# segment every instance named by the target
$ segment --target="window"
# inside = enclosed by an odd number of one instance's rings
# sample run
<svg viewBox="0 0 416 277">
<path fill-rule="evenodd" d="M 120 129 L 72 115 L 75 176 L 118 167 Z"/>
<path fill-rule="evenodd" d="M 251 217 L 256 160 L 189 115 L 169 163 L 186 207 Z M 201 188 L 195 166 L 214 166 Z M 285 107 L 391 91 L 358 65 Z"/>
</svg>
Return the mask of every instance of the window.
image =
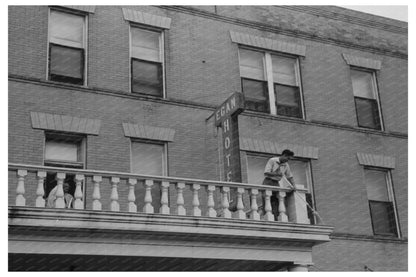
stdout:
<svg viewBox="0 0 416 277">
<path fill-rule="evenodd" d="M 255 51 L 241 48 L 239 49 L 240 67 L 240 71 L 242 87 L 246 102 L 246 109 L 285 116 L 302 118 L 303 116 L 298 60 L 296 57 L 272 54 L 274 53 Z"/>
<path fill-rule="evenodd" d="M 48 76 L 49 80 L 74 84 L 83 85 L 84 83 L 85 54 L 86 32 L 86 17 L 84 16 L 67 13 L 54 10 L 50 10 L 49 31 L 49 61 Z"/>
<path fill-rule="evenodd" d="M 163 67 L 162 34 L 163 33 L 154 31 L 142 29 L 135 27 L 131 27 L 131 91 L 134 93 L 138 93 L 156 96 L 163 97 Z"/>
<path fill-rule="evenodd" d="M 377 96 L 377 89 L 375 76 L 374 72 L 362 70 L 351 68 L 351 77 L 354 96 L 356 110 L 357 116 L 358 126 L 368 128 L 381 130 L 381 119 L 378 99 Z"/>
<path fill-rule="evenodd" d="M 369 206 L 372 222 L 373 231 L 374 235 L 378 235 L 397 236 L 398 234 L 397 216 L 396 214 L 393 193 L 393 189 L 391 179 L 390 172 L 386 170 L 382 170 L 366 168 L 365 170 L 365 182 L 369 204 Z"/>
<path fill-rule="evenodd" d="M 308 204 L 312 207 L 314 207 L 313 187 L 312 182 L 310 163 L 309 160 L 298 159 L 294 159 L 289 161 L 289 165 L 292 173 L 294 177 L 296 184 L 303 184 L 308 191 L 306 194 L 306 200 Z M 264 171 L 267 161 L 273 156 L 267 155 L 251 154 L 247 153 L 247 175 L 249 184 L 262 184 L 264 177 Z M 311 209 L 308 206 L 308 217 L 311 223 L 311 224 L 315 224 L 315 219 Z M 281 180 L 285 180 L 284 178 Z"/>
<path fill-rule="evenodd" d="M 84 168 L 85 162 L 85 137 L 66 134 L 48 133 L 45 138 L 44 161 L 45 166 L 72 168 Z M 48 199 L 50 192 L 57 186 L 56 173 L 48 173 L 45 180 L 44 186 L 45 194 L 45 198 Z M 73 198 L 75 191 L 75 174 L 66 174 L 64 182 L 68 184 L 68 192 Z M 51 201 L 47 201 L 47 203 Z"/>
<path fill-rule="evenodd" d="M 137 174 L 154 175 L 163 176 L 166 172 L 166 157 L 164 144 L 151 143 L 136 141 L 132 141 L 131 146 L 131 172 Z"/>
</svg>

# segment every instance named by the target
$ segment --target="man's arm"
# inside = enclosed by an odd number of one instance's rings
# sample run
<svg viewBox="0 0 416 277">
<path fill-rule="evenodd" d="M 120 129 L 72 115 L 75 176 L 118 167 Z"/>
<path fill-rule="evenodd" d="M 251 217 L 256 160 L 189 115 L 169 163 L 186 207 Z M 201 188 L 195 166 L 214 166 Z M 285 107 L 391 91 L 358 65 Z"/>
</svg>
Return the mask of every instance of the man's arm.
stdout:
<svg viewBox="0 0 416 277">
<path fill-rule="evenodd" d="M 281 176 L 278 173 L 274 172 L 272 172 L 273 164 L 273 160 L 271 159 L 269 159 L 265 167 L 264 174 L 264 176 L 269 177 Z"/>
</svg>

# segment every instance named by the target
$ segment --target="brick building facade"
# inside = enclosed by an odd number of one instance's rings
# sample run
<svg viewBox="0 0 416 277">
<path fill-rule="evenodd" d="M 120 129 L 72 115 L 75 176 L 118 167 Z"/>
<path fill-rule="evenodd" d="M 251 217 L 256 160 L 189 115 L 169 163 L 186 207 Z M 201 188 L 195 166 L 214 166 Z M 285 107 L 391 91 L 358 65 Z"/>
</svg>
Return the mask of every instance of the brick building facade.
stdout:
<svg viewBox="0 0 416 277">
<path fill-rule="evenodd" d="M 293 172 L 306 188 L 306 199 L 319 213 L 319 219 L 309 213 L 310 226 L 333 226 L 330 241 L 311 247 L 313 262 L 306 264 L 310 270 L 327 271 L 407 271 L 408 210 L 407 201 L 407 23 L 336 7 L 320 6 L 95 6 L 9 6 L 9 227 L 9 270 L 25 270 L 24 257 L 37 265 L 37 252 L 24 251 L 18 238 L 20 230 L 16 195 L 25 197 L 24 207 L 38 207 L 36 196 L 39 190 L 36 179 L 23 165 L 62 167 L 90 171 L 129 173 L 218 181 L 225 181 L 222 163 L 221 129 L 214 126 L 213 113 L 233 92 L 243 92 L 247 108 L 238 117 L 242 183 L 257 184 L 266 160 L 286 148 L 294 150 Z M 120 212 L 127 211 L 132 201 L 126 177 L 119 182 L 115 196 L 113 180 L 103 180 L 99 187 L 102 210 L 113 210 L 114 201 L 118 202 Z M 81 193 L 85 210 L 95 210 L 95 184 L 86 179 Z M 193 216 L 195 190 L 187 185 L 184 191 L 186 216 Z M 286 266 L 281 259 L 278 267 L 271 266 L 273 259 L 267 258 L 247 270 L 280 270 Z M 171 211 L 179 206 L 176 184 L 170 183 L 168 199 Z M 53 151 L 64 151 L 65 146 L 74 150 L 78 158 L 74 161 L 57 158 Z M 155 213 L 164 205 L 159 186 L 152 186 Z M 24 193 L 16 192 L 19 176 L 17 169 L 27 171 Z M 135 187 L 137 209 L 142 210 L 146 204 L 139 199 L 145 192 L 145 187 Z M 199 196 L 203 213 L 208 194 L 201 189 Z M 214 199 L 217 210 L 222 193 L 216 189 Z M 243 200 L 246 212 L 251 203 L 245 194 Z M 151 267 L 134 267 L 125 270 L 145 270 Z M 54 31 L 55 26 L 66 28 Z"/>
</svg>

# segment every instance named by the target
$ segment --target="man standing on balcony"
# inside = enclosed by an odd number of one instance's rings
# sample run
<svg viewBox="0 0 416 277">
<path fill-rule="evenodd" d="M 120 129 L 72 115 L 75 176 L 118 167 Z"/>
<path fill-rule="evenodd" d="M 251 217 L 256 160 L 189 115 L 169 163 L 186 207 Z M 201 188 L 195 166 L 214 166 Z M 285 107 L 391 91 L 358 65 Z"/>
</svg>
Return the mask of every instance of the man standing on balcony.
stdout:
<svg viewBox="0 0 416 277">
<path fill-rule="evenodd" d="M 289 166 L 288 161 L 294 156 L 294 152 L 288 149 L 284 149 L 280 157 L 273 157 L 269 159 L 265 167 L 264 174 L 265 177 L 263 181 L 263 185 L 282 187 L 283 186 L 280 182 L 284 175 L 288 181 L 291 185 L 294 190 L 295 184 L 293 176 Z M 271 199 L 271 203 L 272 211 L 275 217 L 275 220 L 277 220 L 278 212 L 278 201 L 277 197 L 276 192 L 273 192 Z M 259 209 L 264 213 L 265 200 L 263 195 L 262 201 L 262 205 Z"/>
</svg>

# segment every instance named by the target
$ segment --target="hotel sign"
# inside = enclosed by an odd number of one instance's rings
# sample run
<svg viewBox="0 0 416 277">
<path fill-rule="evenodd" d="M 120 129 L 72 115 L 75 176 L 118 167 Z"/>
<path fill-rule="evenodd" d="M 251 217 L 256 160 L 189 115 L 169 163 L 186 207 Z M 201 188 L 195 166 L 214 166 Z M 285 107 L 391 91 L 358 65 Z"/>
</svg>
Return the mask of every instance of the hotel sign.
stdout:
<svg viewBox="0 0 416 277">
<path fill-rule="evenodd" d="M 244 110 L 244 98 L 242 93 L 237 92 L 232 95 L 223 103 L 218 107 L 214 113 L 215 121 L 215 125 L 222 128 L 222 149 L 225 179 L 225 181 L 232 182 L 241 182 L 240 149 L 239 145 L 238 122 L 238 114 Z"/>
</svg>

